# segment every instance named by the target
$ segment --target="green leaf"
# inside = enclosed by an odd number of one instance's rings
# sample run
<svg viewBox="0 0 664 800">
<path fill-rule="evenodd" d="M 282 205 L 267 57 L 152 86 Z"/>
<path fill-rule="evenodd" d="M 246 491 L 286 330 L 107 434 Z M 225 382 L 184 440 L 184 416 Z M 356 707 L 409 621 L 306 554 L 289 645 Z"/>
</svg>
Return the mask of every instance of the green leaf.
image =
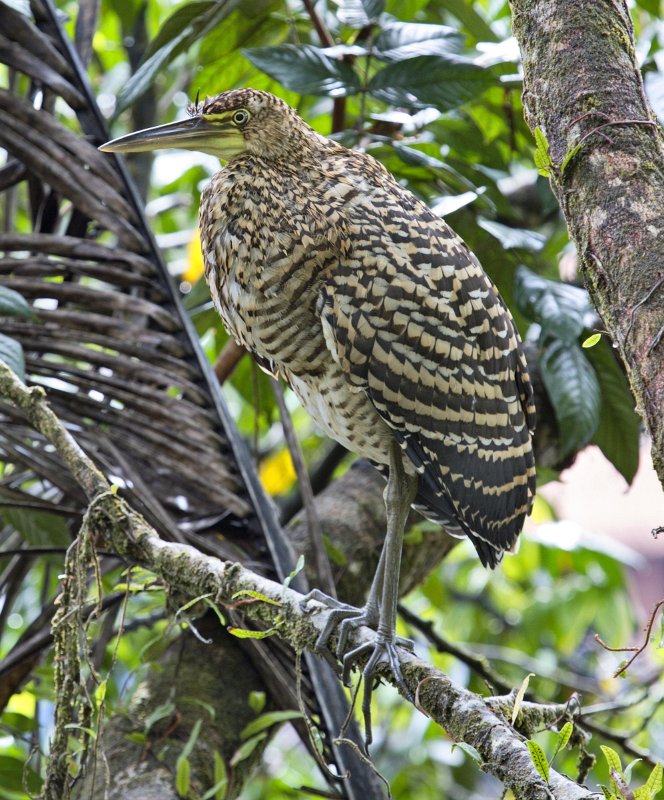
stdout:
<svg viewBox="0 0 664 800">
<path fill-rule="evenodd" d="M 457 742 L 452 745 L 451 751 L 453 752 L 457 748 L 461 749 L 465 753 L 471 758 L 478 763 L 482 764 L 482 758 L 480 754 L 477 749 L 465 742 Z"/>
<path fill-rule="evenodd" d="M 251 691 L 249 695 L 249 705 L 252 710 L 256 713 L 260 713 L 265 706 L 266 702 L 266 696 L 265 692 L 261 691 Z"/>
<path fill-rule="evenodd" d="M 191 767 L 189 759 L 182 756 L 179 756 L 176 762 L 176 772 L 175 787 L 178 794 L 181 798 L 186 798 L 190 788 L 190 777 Z"/>
<path fill-rule="evenodd" d="M 396 21 L 392 21 L 383 26 L 374 46 L 374 52 L 377 57 L 385 61 L 399 61 L 416 56 L 458 54 L 463 51 L 464 39 L 458 31 L 448 26 Z"/>
<path fill-rule="evenodd" d="M 117 99 L 116 108 L 116 115 L 139 99 L 147 90 L 155 78 L 176 57 L 187 50 L 221 22 L 239 5 L 239 0 L 197 0 L 183 4 L 166 20 L 147 50 L 141 65 L 124 86 Z"/>
<path fill-rule="evenodd" d="M 283 583 L 284 587 L 287 588 L 295 577 L 301 572 L 304 567 L 305 561 L 304 555 L 300 554 L 294 568 L 291 572 L 285 579 Z"/>
<path fill-rule="evenodd" d="M 230 766 L 234 767 L 242 761 L 247 759 L 261 742 L 266 739 L 268 734 L 266 732 L 262 732 L 244 742 L 235 752 L 231 758 L 230 762 Z"/>
<path fill-rule="evenodd" d="M 172 702 L 166 702 L 156 707 L 146 718 L 144 722 L 144 729 L 147 733 L 152 729 L 155 724 L 163 719 L 171 717 L 175 711 L 175 704 Z"/>
<path fill-rule="evenodd" d="M 0 361 L 4 362 L 21 380 L 25 380 L 25 363 L 22 346 L 18 341 L 5 335 L 0 333 Z"/>
<path fill-rule="evenodd" d="M 529 319 L 540 324 L 542 328 L 542 338 L 550 334 L 570 344 L 576 343 L 583 330 L 586 316 L 593 313 L 586 291 L 578 287 L 545 278 L 523 266 L 519 266 L 515 276 L 515 300 L 518 307 Z"/>
<path fill-rule="evenodd" d="M 309 45 L 286 44 L 273 47 L 243 49 L 242 53 L 250 60 L 252 64 L 276 80 L 286 88 L 299 94 L 337 97 L 355 94 L 360 88 L 359 78 L 349 63 L 328 56 L 319 48 Z"/>
<path fill-rule="evenodd" d="M 488 87 L 498 84 L 501 70 L 499 66 L 489 68 L 478 65 L 470 59 L 451 53 L 437 56 L 421 55 L 390 64 L 376 73 L 369 82 L 368 89 L 371 95 L 385 102 L 408 107 L 435 106 L 444 111 L 450 110 L 478 97 Z"/>
<path fill-rule="evenodd" d="M 180 755 L 180 757 L 188 759 L 192 751 L 199 736 L 202 723 L 202 721 L 199 717 L 195 722 L 189 735 L 188 740 Z"/>
<path fill-rule="evenodd" d="M 655 765 L 648 778 L 644 787 L 649 794 L 649 798 L 654 798 L 661 790 L 663 785 L 664 773 L 662 762 L 655 763 Z"/>
<path fill-rule="evenodd" d="M 243 597 L 251 598 L 257 600 L 267 603 L 274 606 L 281 606 L 280 602 L 271 599 L 259 592 L 254 590 L 241 590 L 232 595 L 233 600 Z"/>
<path fill-rule="evenodd" d="M 534 154 L 534 162 L 538 169 L 539 173 L 545 177 L 549 177 L 550 169 L 553 165 L 549 153 L 549 145 L 545 135 L 540 127 L 534 128 L 534 135 L 536 144 L 536 148 Z"/>
<path fill-rule="evenodd" d="M 594 333 L 586 338 L 582 343 L 582 348 L 586 349 L 594 347 L 601 339 L 602 337 L 601 333 Z"/>
<path fill-rule="evenodd" d="M 559 339 L 548 338 L 543 344 L 540 359 L 541 375 L 554 410 L 560 435 L 560 455 L 561 459 L 585 446 L 592 439 L 598 428 L 600 417 L 600 389 L 596 374 L 578 345 L 566 343 Z"/>
<path fill-rule="evenodd" d="M 511 227 L 482 217 L 478 217 L 477 220 L 478 225 L 496 238 L 501 244 L 505 250 L 514 249 L 523 249 L 535 252 L 542 249 L 546 240 L 545 236 L 535 231 Z"/>
<path fill-rule="evenodd" d="M 611 748 L 605 745 L 599 745 L 604 755 L 608 765 L 609 771 L 614 770 L 617 774 L 622 775 L 622 767 L 619 754 Z M 614 792 L 617 792 L 615 781 L 611 778 L 611 787 Z"/>
<path fill-rule="evenodd" d="M 599 382 L 601 397 L 601 404 L 599 425 L 591 441 L 599 446 L 605 456 L 623 476 L 630 485 L 638 469 L 641 420 L 635 409 L 635 402 L 626 377 L 608 340 L 604 339 L 591 349 L 584 351 L 587 359 L 592 364 Z"/>
<path fill-rule="evenodd" d="M 284 710 L 265 713 L 253 720 L 244 727 L 240 734 L 241 739 L 246 739 L 276 724 L 294 719 L 299 719 L 303 716 L 301 712 L 293 710 Z"/>
<path fill-rule="evenodd" d="M 637 763 L 641 762 L 643 760 L 640 758 L 636 758 L 631 761 L 624 770 L 623 775 L 624 773 L 625 780 L 629 783 L 632 777 L 632 771 L 634 767 Z"/>
<path fill-rule="evenodd" d="M 0 518 L 7 524 L 12 526 L 28 544 L 37 547 L 68 547 L 72 539 L 63 516 L 45 510 L 3 506 L 0 506 Z"/>
<path fill-rule="evenodd" d="M 26 318 L 35 318 L 36 316 L 32 308 L 22 295 L 9 287 L 0 285 L 0 316 L 18 316 Z"/>
<path fill-rule="evenodd" d="M 527 740 L 526 745 L 529 749 L 531 758 L 534 765 L 540 775 L 548 784 L 549 780 L 549 765 L 545 754 L 540 745 L 536 742 L 531 740 Z"/>
<path fill-rule="evenodd" d="M 557 753 L 566 747 L 571 737 L 573 730 L 573 724 L 571 721 L 567 721 L 560 730 L 557 735 L 555 752 Z"/>
<path fill-rule="evenodd" d="M 602 785 L 600 787 L 604 796 L 605 800 L 619 800 L 616 795 L 609 791 L 606 787 Z"/>
<path fill-rule="evenodd" d="M 384 9 L 384 0 L 345 0 L 337 5 L 336 14 L 341 23 L 346 26 L 355 29 L 361 29 L 366 27 L 378 18 Z"/>
<path fill-rule="evenodd" d="M 212 787 L 215 793 L 206 793 L 201 800 L 207 800 L 208 795 L 216 800 L 223 800 L 227 792 L 228 776 L 225 761 L 219 751 L 215 749 L 213 755 L 213 759 L 214 773 L 213 778 L 216 784 Z"/>
<path fill-rule="evenodd" d="M 271 628 L 267 630 L 261 631 L 237 628 L 229 626 L 228 625 L 227 630 L 229 633 L 237 638 L 244 639 L 263 639 L 276 634 L 277 632 L 275 628 Z"/>
</svg>

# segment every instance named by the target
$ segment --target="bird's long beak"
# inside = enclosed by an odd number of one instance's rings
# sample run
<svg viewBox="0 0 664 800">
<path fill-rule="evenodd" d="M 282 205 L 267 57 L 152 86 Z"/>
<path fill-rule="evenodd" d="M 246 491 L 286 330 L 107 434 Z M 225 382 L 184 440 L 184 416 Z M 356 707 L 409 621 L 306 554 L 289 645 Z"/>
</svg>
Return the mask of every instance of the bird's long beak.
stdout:
<svg viewBox="0 0 664 800">
<path fill-rule="evenodd" d="M 223 135 L 217 126 L 207 121 L 201 115 L 190 118 L 134 132 L 110 141 L 100 146 L 99 150 L 106 152 L 140 152 L 174 148 L 199 150 L 209 152 L 217 149 L 209 147 L 212 139 L 218 139 Z"/>
</svg>

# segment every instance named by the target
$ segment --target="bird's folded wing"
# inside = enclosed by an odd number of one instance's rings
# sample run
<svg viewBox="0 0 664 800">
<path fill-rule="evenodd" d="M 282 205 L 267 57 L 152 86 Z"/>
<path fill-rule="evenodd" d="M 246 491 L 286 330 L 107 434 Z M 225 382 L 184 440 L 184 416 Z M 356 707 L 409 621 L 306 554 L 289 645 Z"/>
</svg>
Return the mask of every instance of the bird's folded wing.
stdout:
<svg viewBox="0 0 664 800">
<path fill-rule="evenodd" d="M 465 244 L 444 227 L 440 236 L 430 233 L 430 261 L 408 258 L 407 248 L 390 241 L 375 249 L 371 258 L 352 257 L 342 260 L 323 290 L 320 308 L 328 349 L 358 389 L 366 392 L 420 474 L 418 502 L 432 518 L 456 523 L 473 541 L 483 562 L 493 565 L 514 544 L 531 504 L 534 491 L 534 466 L 529 430 L 534 424 L 532 390 L 512 318 L 495 288 Z"/>
</svg>

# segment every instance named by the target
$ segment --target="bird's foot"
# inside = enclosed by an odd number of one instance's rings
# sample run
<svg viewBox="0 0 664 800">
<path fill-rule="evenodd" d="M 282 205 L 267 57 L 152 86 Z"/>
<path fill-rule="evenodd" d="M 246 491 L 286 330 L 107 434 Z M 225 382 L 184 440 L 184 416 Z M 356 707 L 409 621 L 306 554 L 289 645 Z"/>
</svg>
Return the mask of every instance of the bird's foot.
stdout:
<svg viewBox="0 0 664 800">
<path fill-rule="evenodd" d="M 347 653 L 343 658 L 343 679 L 346 684 L 355 661 L 370 652 L 369 658 L 362 672 L 364 687 L 362 703 L 362 711 L 365 729 L 365 750 L 368 751 L 368 747 L 372 743 L 371 700 L 378 669 L 382 663 L 387 663 L 394 677 L 398 687 L 409 701 L 413 702 L 413 696 L 404 679 L 401 668 L 401 656 L 398 649 L 402 647 L 410 651 L 413 649 L 413 642 L 407 639 L 377 632 L 374 641 L 366 642 Z"/>
</svg>

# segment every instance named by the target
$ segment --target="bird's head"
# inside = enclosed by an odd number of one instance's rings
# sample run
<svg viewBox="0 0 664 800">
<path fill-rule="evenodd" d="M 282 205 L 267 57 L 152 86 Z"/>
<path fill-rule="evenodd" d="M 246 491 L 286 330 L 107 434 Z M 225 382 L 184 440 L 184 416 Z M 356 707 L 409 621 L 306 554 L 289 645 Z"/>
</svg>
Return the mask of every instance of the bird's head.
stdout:
<svg viewBox="0 0 664 800">
<path fill-rule="evenodd" d="M 235 89 L 190 105 L 188 118 L 128 134 L 104 144 L 99 149 L 106 152 L 138 152 L 162 149 L 182 149 L 195 150 L 211 154 L 225 161 L 245 153 L 269 159 L 277 159 L 298 151 L 293 140 L 306 136 L 316 136 L 289 105 L 272 94 L 254 89 Z"/>
</svg>

